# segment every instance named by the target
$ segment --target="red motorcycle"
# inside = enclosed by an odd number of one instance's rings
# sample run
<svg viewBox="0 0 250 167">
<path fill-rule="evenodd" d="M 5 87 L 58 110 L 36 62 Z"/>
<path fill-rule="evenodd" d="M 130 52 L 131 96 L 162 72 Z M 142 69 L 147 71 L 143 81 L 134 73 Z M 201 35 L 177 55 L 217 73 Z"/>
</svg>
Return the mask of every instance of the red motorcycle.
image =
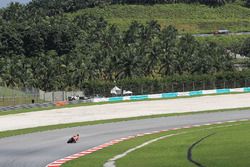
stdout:
<svg viewBox="0 0 250 167">
<path fill-rule="evenodd" d="M 79 134 L 76 135 L 70 138 L 67 142 L 68 143 L 76 143 L 79 139 L 79 137 L 80 139 Z"/>
</svg>

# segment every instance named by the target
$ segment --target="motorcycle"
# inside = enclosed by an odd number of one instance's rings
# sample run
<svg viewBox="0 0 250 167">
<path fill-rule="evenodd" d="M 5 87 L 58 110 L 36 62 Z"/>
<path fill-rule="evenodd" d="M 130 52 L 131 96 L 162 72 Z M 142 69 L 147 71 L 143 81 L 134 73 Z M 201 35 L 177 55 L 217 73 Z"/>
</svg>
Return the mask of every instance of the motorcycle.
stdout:
<svg viewBox="0 0 250 167">
<path fill-rule="evenodd" d="M 66 142 L 69 143 L 76 143 L 75 139 L 72 137 Z"/>
</svg>

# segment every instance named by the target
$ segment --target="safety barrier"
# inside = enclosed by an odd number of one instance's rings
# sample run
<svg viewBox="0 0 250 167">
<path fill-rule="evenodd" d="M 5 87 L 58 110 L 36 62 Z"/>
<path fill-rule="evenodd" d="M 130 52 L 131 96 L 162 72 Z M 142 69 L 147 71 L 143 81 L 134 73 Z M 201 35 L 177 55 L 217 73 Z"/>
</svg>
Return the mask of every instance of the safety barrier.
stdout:
<svg viewBox="0 0 250 167">
<path fill-rule="evenodd" d="M 104 98 L 97 98 L 85 100 L 73 101 L 68 101 L 70 102 L 65 101 L 61 101 L 53 103 L 52 102 L 48 103 L 44 103 L 28 104 L 14 106 L 0 107 L 0 111 L 6 111 L 22 109 L 35 108 L 40 108 L 56 106 L 60 107 L 69 104 L 83 103 L 90 102 L 110 102 L 129 101 L 145 100 L 150 99 L 157 99 L 166 98 L 164 99 L 180 97 L 196 96 L 214 94 L 218 94 L 235 93 L 246 92 L 250 92 L 250 87 L 244 87 L 244 88 L 224 89 L 204 90 L 195 91 L 183 92 L 174 92 L 158 94 L 140 95 L 127 96 L 123 96 Z"/>
<path fill-rule="evenodd" d="M 106 98 L 95 98 L 94 97 L 93 102 L 116 102 L 129 100 L 133 101 L 140 100 L 152 99 L 159 98 L 159 99 L 164 98 L 173 98 L 180 97 L 197 96 L 214 94 L 218 94 L 235 93 L 246 92 L 250 92 L 250 87 L 245 87 L 243 88 L 224 89 L 205 90 L 194 91 L 184 92 L 174 92 L 158 94 L 140 95 L 126 96 L 122 96 Z"/>
</svg>

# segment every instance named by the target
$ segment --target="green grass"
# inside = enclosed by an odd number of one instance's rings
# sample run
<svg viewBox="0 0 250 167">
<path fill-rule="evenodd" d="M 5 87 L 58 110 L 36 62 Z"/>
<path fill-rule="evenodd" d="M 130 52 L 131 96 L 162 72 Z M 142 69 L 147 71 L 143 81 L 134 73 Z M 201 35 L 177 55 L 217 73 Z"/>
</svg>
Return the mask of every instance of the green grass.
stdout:
<svg viewBox="0 0 250 167">
<path fill-rule="evenodd" d="M 171 167 L 191 167 L 195 166 L 187 160 L 187 150 L 192 144 L 207 135 L 215 132 L 216 134 L 208 138 L 196 146 L 193 150 L 193 158 L 205 166 L 220 167 L 245 167 L 250 165 L 249 157 L 250 151 L 250 146 L 249 139 L 250 135 L 249 131 L 250 125 L 250 121 L 246 122 L 242 122 L 240 125 L 237 123 L 229 124 L 229 123 L 222 125 L 205 126 L 198 128 L 168 132 L 140 137 L 128 141 L 122 142 L 118 144 L 94 153 L 64 164 L 63 167 L 100 167 L 109 159 L 128 150 L 145 142 L 165 135 L 182 132 L 186 132 L 186 134 L 170 137 L 153 143 L 133 152 L 116 162 L 117 167 L 125 167 L 129 166 L 144 167 L 164 167 L 162 166 Z M 234 125 L 236 126 L 221 127 L 225 125 Z"/>
<path fill-rule="evenodd" d="M 136 20 L 142 23 L 145 23 L 151 20 L 157 20 L 162 27 L 170 25 L 174 25 L 178 29 L 180 33 L 210 33 L 222 28 L 228 29 L 232 32 L 246 31 L 250 31 L 250 8 L 243 7 L 239 2 L 235 2 L 221 7 L 215 7 L 215 8 L 204 5 L 196 4 L 167 4 L 145 5 L 111 5 L 103 7 L 98 7 L 85 9 L 69 15 L 72 17 L 78 16 L 77 15 L 86 13 L 91 14 L 98 16 L 103 16 L 109 23 L 118 25 L 122 30 L 127 29 L 130 23 L 134 20 Z"/>
<path fill-rule="evenodd" d="M 250 35 L 246 34 L 248 35 L 219 35 L 215 36 L 201 37 L 196 37 L 197 40 L 201 42 L 210 41 L 210 42 L 214 42 L 220 45 L 221 46 L 226 47 L 230 47 L 235 45 L 236 44 L 238 45 L 236 46 L 241 46 L 241 43 L 242 45 L 244 41 L 248 38 L 250 38 Z"/>
<path fill-rule="evenodd" d="M 152 167 L 150 166 L 159 167 L 163 164 L 165 166 L 178 167 L 182 166 L 189 167 L 195 166 L 187 160 L 187 151 L 190 146 L 195 142 L 211 133 L 216 132 L 216 134 L 207 139 L 198 145 L 193 151 L 193 155 L 194 159 L 201 163 L 205 166 L 218 167 L 245 167 L 250 165 L 249 157 L 250 151 L 250 145 L 249 141 L 250 133 L 248 133 L 250 126 L 249 124 L 239 126 L 217 129 L 207 130 L 185 134 L 180 136 L 176 136 L 153 144 L 131 154 L 117 163 L 119 167 L 131 166 L 144 167 Z"/>
</svg>

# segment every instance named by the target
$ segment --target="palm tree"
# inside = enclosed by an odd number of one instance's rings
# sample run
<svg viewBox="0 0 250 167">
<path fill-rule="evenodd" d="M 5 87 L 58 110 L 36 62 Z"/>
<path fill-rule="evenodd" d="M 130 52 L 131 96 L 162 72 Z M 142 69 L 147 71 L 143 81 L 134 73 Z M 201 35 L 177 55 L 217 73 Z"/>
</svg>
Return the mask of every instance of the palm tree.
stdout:
<svg viewBox="0 0 250 167">
<path fill-rule="evenodd" d="M 249 7 L 250 7 L 250 0 L 246 0 L 246 6 Z"/>
<path fill-rule="evenodd" d="M 181 37 L 178 45 L 177 60 L 178 61 L 177 70 L 179 74 L 188 73 L 192 72 L 193 64 L 194 63 L 197 56 L 198 50 L 198 43 L 192 35 L 188 34 L 184 35 L 186 36 Z"/>
<path fill-rule="evenodd" d="M 176 62 L 177 44 L 177 30 L 172 26 L 168 26 L 168 27 L 163 29 L 160 36 L 160 43 L 161 51 L 160 60 L 160 64 L 159 73 L 163 75 L 163 76 L 167 75 L 171 75 L 175 73 L 176 69 Z"/>
<path fill-rule="evenodd" d="M 147 23 L 143 30 L 142 34 L 142 38 L 140 46 L 142 47 L 142 49 L 144 57 L 143 59 L 144 61 L 144 76 L 154 75 L 155 73 L 155 71 L 154 71 L 158 64 L 159 60 L 160 53 L 161 51 L 159 35 L 160 37 L 160 25 L 156 22 L 158 21 L 151 21 Z"/>
</svg>

